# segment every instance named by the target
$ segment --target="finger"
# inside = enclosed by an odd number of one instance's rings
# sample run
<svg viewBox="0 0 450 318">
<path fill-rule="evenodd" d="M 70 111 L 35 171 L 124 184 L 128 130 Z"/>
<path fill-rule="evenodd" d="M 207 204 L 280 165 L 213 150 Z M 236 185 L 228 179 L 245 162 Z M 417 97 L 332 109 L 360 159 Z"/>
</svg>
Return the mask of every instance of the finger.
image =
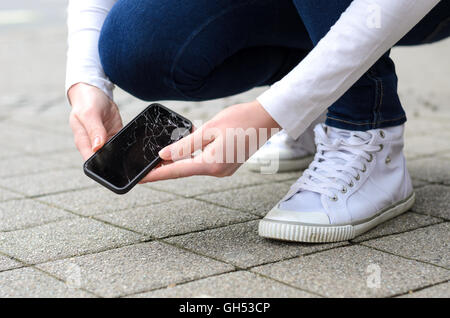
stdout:
<svg viewBox="0 0 450 318">
<path fill-rule="evenodd" d="M 159 163 L 154 169 L 156 169 L 162 166 L 163 166 L 173 163 L 172 161 L 163 161 Z M 140 182 L 139 180 L 139 184 L 141 184 L 146 183 L 143 178 Z"/>
<path fill-rule="evenodd" d="M 107 132 L 104 126 L 101 115 L 100 113 L 94 110 L 90 110 L 92 111 L 88 111 L 80 116 L 83 118 L 78 118 L 84 127 L 89 137 L 92 147 L 92 151 L 95 152 L 103 146 L 107 139 Z"/>
<path fill-rule="evenodd" d="M 84 127 L 79 121 L 76 117 L 71 117 L 70 121 L 70 125 L 72 129 L 76 146 L 79 151 L 81 154 L 84 160 L 87 160 L 93 153 L 90 139 Z"/>
<path fill-rule="evenodd" d="M 163 165 L 153 170 L 145 177 L 141 181 L 141 183 L 151 182 L 163 180 L 173 179 L 192 176 L 195 175 L 210 175 L 211 168 L 211 164 L 208 164 L 195 158 L 191 158 L 187 159 L 183 159 L 166 165 Z"/>
<path fill-rule="evenodd" d="M 199 150 L 201 150 L 210 143 L 214 140 L 214 128 L 208 128 L 208 130 L 205 130 L 204 126 L 198 129 L 197 129 L 187 136 L 172 144 L 164 148 L 159 152 L 159 156 L 164 160 L 169 160 L 176 161 L 186 159 L 192 157 L 192 154 Z"/>
</svg>

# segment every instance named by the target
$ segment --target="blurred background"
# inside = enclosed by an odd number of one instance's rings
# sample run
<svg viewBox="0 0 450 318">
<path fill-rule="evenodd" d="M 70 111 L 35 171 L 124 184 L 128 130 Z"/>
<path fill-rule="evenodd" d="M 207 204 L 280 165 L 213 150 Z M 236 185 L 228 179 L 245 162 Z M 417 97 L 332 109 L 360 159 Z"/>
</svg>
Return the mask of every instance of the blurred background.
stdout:
<svg viewBox="0 0 450 318">
<path fill-rule="evenodd" d="M 61 0 L 0 0 L 0 54 L 1 76 L 0 95 L 2 99 L 8 96 L 19 96 L 40 95 L 60 93 L 64 88 L 64 70 L 66 41 L 65 18 L 67 1 Z"/>
</svg>

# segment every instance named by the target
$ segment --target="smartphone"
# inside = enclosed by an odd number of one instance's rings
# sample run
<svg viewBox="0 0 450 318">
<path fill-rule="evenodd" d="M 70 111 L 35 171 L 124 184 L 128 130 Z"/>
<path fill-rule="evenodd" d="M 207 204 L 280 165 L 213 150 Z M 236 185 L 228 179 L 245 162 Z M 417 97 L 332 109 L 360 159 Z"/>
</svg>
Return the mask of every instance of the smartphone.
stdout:
<svg viewBox="0 0 450 318">
<path fill-rule="evenodd" d="M 120 194 L 124 194 L 131 190 L 145 175 L 158 165 L 161 159 L 157 153 L 163 148 L 189 134 L 192 129 L 192 124 L 189 120 L 160 104 L 154 104 L 150 105 L 115 135 L 100 149 L 83 164 L 84 171 L 86 175 L 115 193 Z"/>
</svg>

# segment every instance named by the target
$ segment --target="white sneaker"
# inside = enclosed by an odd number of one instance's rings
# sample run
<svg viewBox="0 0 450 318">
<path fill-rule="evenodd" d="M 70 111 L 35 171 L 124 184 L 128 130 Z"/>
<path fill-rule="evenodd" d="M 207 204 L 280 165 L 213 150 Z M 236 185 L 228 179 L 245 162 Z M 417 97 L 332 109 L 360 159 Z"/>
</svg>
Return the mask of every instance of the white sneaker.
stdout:
<svg viewBox="0 0 450 318">
<path fill-rule="evenodd" d="M 314 160 L 309 167 L 292 187 L 284 198 L 259 223 L 259 235 L 264 237 L 284 240 L 306 242 L 334 242 L 352 239 L 377 225 L 410 209 L 414 202 L 415 197 L 403 153 L 403 139 L 404 125 L 382 129 L 376 129 L 363 132 L 339 129 L 320 124 L 315 127 L 317 151 Z"/>
<path fill-rule="evenodd" d="M 300 170 L 307 168 L 314 156 L 315 151 L 314 134 L 314 127 L 319 123 L 323 123 L 325 119 L 325 113 L 316 119 L 298 139 L 293 139 L 283 130 L 273 136 L 252 156 L 247 160 L 246 165 L 249 170 L 257 172 L 266 173 L 286 172 Z"/>
</svg>

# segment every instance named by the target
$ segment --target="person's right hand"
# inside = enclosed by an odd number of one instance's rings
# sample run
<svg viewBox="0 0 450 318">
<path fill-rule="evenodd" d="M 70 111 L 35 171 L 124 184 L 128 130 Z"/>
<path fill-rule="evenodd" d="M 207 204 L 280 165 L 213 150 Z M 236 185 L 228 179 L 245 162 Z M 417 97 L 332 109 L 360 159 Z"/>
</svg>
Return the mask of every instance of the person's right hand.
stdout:
<svg viewBox="0 0 450 318">
<path fill-rule="evenodd" d="M 117 106 L 103 91 L 96 87 L 83 83 L 79 83 L 72 86 L 68 91 L 68 95 L 72 108 L 70 115 L 70 125 L 74 135 L 74 141 L 84 160 L 86 160 L 95 152 L 99 149 L 115 134 L 123 127 L 122 120 Z"/>
</svg>

